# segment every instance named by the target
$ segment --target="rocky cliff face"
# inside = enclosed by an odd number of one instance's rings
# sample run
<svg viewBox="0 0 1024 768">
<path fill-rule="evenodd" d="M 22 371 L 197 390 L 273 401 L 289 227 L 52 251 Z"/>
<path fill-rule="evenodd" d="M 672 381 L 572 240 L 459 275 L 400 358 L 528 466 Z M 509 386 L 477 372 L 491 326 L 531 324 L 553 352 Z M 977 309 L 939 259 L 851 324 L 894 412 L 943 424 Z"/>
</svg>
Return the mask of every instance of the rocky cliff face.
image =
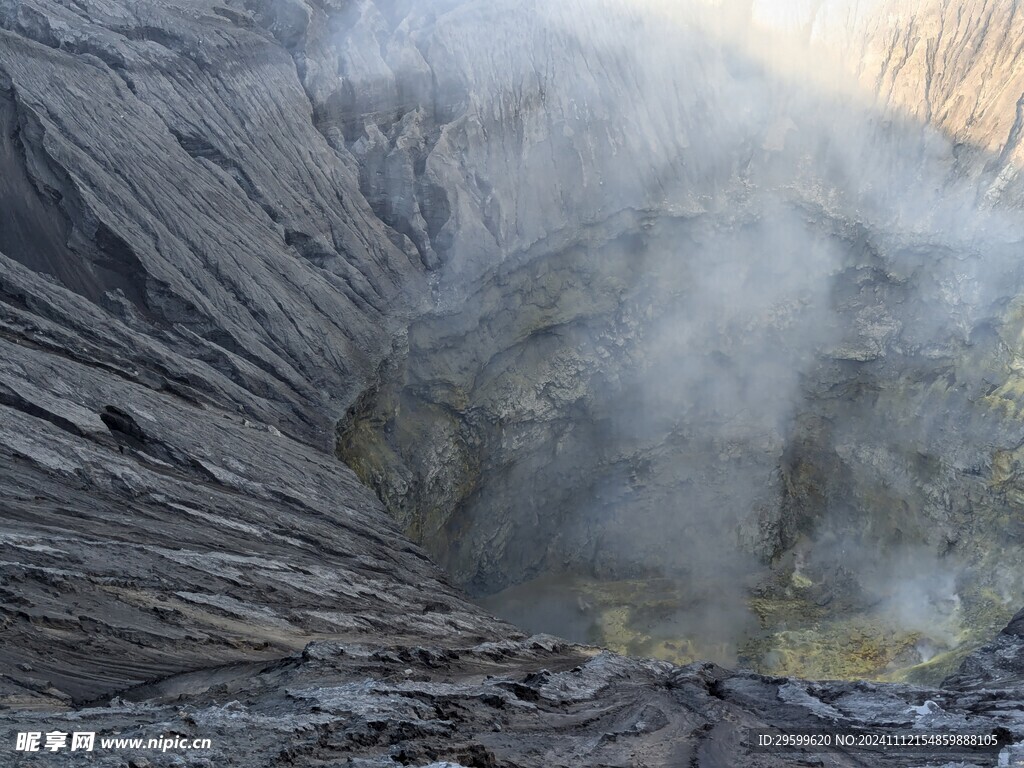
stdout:
<svg viewBox="0 0 1024 768">
<path fill-rule="evenodd" d="M 754 754 L 744 736 L 746 727 L 968 728 L 1022 741 L 1014 626 L 972 657 L 944 689 L 805 681 L 638 660 L 521 632 L 466 601 L 446 576 L 480 594 L 518 585 L 493 605 L 561 632 L 676 659 L 738 657 L 779 673 L 858 677 L 921 661 L 1010 616 L 1018 589 L 1019 406 L 1016 134 L 1006 124 L 1016 14 L 964 3 L 955 44 L 906 36 L 907 61 L 936 49 L 951 63 L 927 90 L 932 111 L 899 115 L 892 107 L 920 103 L 912 66 L 859 66 L 880 101 L 794 77 L 790 66 L 766 60 L 744 18 L 608 2 L 559 5 L 461 2 L 143 2 L 0 0 L 0 407 L 2 726 L 6 746 L 17 731 L 57 729 L 215 737 L 207 755 L 98 754 L 97 764 L 354 765 L 789 765 L 814 755 Z M 867 52 L 899 47 L 865 14 L 844 32 Z M 915 755 L 835 755 L 836 764 L 918 764 Z M 999 94 L 959 113 L 960 94 L 988 87 Z M 930 29 L 949 13 L 922 9 L 911 26 Z M 824 40 L 837 9 L 805 28 Z M 74 764 L 76 755 L 45 755 L 51 765 Z"/>
<path fill-rule="evenodd" d="M 841 2 L 823 4 L 812 22 L 810 36 L 823 42 L 842 40 L 841 55 L 855 72 L 861 85 L 882 105 L 897 108 L 921 122 L 938 128 L 953 142 L 960 168 L 973 167 L 988 198 L 998 198 L 1016 177 L 1022 159 L 1021 127 L 1024 80 L 1016 64 L 1021 52 L 1021 38 L 1024 24 L 1016 4 L 980 1 L 955 3 L 924 3 L 914 6 L 893 2 L 870 4 Z"/>
</svg>

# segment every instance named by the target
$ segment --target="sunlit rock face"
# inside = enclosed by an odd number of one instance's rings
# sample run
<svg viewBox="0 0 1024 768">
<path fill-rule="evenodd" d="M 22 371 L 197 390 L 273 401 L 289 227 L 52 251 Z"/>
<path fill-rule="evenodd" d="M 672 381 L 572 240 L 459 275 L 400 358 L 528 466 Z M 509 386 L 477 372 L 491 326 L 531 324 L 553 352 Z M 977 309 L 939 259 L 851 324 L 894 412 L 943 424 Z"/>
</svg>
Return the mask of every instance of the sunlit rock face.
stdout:
<svg viewBox="0 0 1024 768">
<path fill-rule="evenodd" d="M 692 633 L 711 651 L 763 660 L 774 641 L 750 632 L 759 623 L 797 626 L 846 615 L 882 621 L 896 639 L 856 674 L 881 674 L 890 663 L 907 667 L 965 639 L 964 630 L 1005 620 L 1020 573 L 1010 511 L 1017 435 L 1015 373 L 1020 187 L 1014 175 L 1013 45 L 1018 23 L 1012 14 L 967 4 L 956 21 L 936 7 L 911 16 L 829 4 L 800 23 L 771 21 L 766 5 L 711 14 L 701 4 L 667 9 L 655 3 L 583 3 L 548 7 L 462 3 L 425 10 L 365 2 L 330 17 L 332 40 L 377 39 L 371 53 L 307 44 L 299 53 L 325 134 L 358 159 L 363 191 L 383 219 L 405 234 L 433 276 L 436 310 L 417 319 L 339 431 L 339 451 L 460 583 L 479 595 L 562 573 L 558 613 L 580 632 L 607 638 L 615 604 L 574 580 L 625 583 L 661 578 L 684 586 L 659 620 L 625 619 L 628 641 L 663 652 L 662 637 Z M 802 661 L 782 647 L 784 663 L 854 674 L 839 662 Z"/>
<path fill-rule="evenodd" d="M 1016 173 L 1023 158 L 1021 142 L 1021 97 L 1024 92 L 1024 78 L 1018 65 L 1024 22 L 1016 5 L 983 0 L 967 0 L 963 2 L 909 4 L 885 0 L 875 3 L 825 3 L 814 22 L 812 35 L 824 42 L 846 38 L 842 56 L 854 70 L 863 89 L 874 94 L 879 104 L 887 105 L 942 130 L 954 144 L 962 166 L 965 160 L 983 169 L 996 186 L 985 191 L 996 196 Z"/>
</svg>

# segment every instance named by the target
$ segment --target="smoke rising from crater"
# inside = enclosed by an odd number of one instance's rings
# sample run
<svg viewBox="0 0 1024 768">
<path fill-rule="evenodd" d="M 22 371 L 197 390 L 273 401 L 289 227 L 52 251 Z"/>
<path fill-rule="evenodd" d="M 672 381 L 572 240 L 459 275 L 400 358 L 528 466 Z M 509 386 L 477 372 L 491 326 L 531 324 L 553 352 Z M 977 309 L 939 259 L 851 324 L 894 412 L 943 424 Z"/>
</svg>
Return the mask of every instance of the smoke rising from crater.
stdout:
<svg viewBox="0 0 1024 768">
<path fill-rule="evenodd" d="M 751 589 L 777 588 L 787 552 L 802 551 L 815 600 L 847 599 L 853 582 L 863 610 L 901 604 L 899 585 L 943 581 L 982 555 L 959 538 L 960 509 L 982 492 L 957 480 L 967 469 L 989 461 L 994 421 L 971 410 L 1004 366 L 997 331 L 1009 286 L 1020 285 L 1014 250 L 1024 236 L 1021 217 L 999 203 L 1009 179 L 998 158 L 967 150 L 930 124 L 873 101 L 854 76 L 865 62 L 822 61 L 822 43 L 841 31 L 840 54 L 850 54 L 873 9 L 857 3 L 812 3 L 780 17 L 772 3 L 675 4 L 581 0 L 563 4 L 439 4 L 412 11 L 401 30 L 416 51 L 387 50 L 386 62 L 418 62 L 410 77 L 420 83 L 424 62 L 433 74 L 433 102 L 363 131 L 350 145 L 388 171 L 365 182 L 374 197 L 417 201 L 418 211 L 391 222 L 437 257 L 437 314 L 412 328 L 398 429 L 446 440 L 451 449 L 432 454 L 411 443 L 395 445 L 415 489 L 402 514 L 429 516 L 421 536 L 463 584 L 482 594 L 553 571 L 615 580 L 658 575 L 688 583 L 705 604 L 682 617 L 696 635 L 718 615 L 739 632 Z M 393 94 L 408 94 L 397 67 Z M 434 233 L 416 241 L 428 221 Z"/>
</svg>

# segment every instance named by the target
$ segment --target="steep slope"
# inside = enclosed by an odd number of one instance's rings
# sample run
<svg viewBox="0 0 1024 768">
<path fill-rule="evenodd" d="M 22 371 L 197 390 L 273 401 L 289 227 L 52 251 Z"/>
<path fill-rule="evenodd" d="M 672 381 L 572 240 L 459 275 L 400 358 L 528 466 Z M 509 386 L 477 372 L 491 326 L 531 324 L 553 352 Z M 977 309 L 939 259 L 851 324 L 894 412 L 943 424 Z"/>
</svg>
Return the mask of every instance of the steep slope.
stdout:
<svg viewBox="0 0 1024 768">
<path fill-rule="evenodd" d="M 1017 4 L 981 0 L 909 4 L 883 1 L 879 3 L 824 3 L 814 21 L 814 35 L 846 37 L 842 56 L 855 71 L 862 86 L 875 94 L 879 104 L 891 106 L 943 131 L 954 143 L 960 168 L 972 168 L 989 199 L 998 199 L 1014 179 L 1023 160 L 1021 141 L 1024 78 L 1018 65 L 1024 47 L 1024 19 Z M 1012 200 L 1019 207 L 1019 196 Z"/>
<path fill-rule="evenodd" d="M 330 148 L 315 127 L 291 59 L 239 9 L 197 5 L 14 3 L 0 5 L 0 118 L 3 122 L 0 240 L 0 390 L 3 505 L 3 697 L 8 705 L 50 706 L 89 700 L 183 669 L 283 655 L 318 637 L 494 638 L 511 632 L 459 599 L 420 551 L 406 542 L 375 500 L 329 452 L 334 422 L 362 387 L 424 287 L 420 264 L 393 244 L 403 239 L 379 224 L 360 194 L 351 161 Z"/>
<path fill-rule="evenodd" d="M 107 309 L 139 336 L 156 339 L 205 365 L 197 377 L 218 375 L 237 381 L 282 424 L 307 441 L 324 442 L 323 426 L 350 401 L 388 341 L 394 314 L 413 302 L 423 272 L 393 245 L 357 191 L 353 172 L 312 126 L 309 107 L 290 58 L 239 12 L 197 5 L 137 4 L 130 9 L 107 5 L 9 2 L 0 7 L 4 44 L 2 48 L 5 177 L 19 180 L 4 191 L 15 214 L 4 222 L 0 246 L 7 255 Z"/>
</svg>

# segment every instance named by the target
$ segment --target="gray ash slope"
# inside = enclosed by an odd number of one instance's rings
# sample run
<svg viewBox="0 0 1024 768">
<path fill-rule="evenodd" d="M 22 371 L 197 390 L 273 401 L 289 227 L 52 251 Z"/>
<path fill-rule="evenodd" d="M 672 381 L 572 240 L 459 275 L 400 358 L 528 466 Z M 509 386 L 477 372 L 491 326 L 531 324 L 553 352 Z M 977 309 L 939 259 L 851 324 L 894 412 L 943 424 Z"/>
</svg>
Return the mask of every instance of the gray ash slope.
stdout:
<svg viewBox="0 0 1024 768">
<path fill-rule="evenodd" d="M 0 415 L 2 537 L 0 541 L 0 727 L 4 764 L 78 764 L 73 755 L 15 756 L 13 732 L 51 728 L 132 734 L 191 733 L 214 740 L 215 752 L 199 756 L 144 754 L 153 765 L 422 765 L 444 760 L 468 766 L 689 765 L 922 764 L 920 756 L 753 755 L 738 736 L 747 726 L 904 728 L 916 723 L 1001 732 L 1006 740 L 1024 740 L 1014 631 L 975 656 L 949 690 L 847 683 L 821 684 L 625 658 L 522 633 L 468 603 L 333 452 L 336 426 L 363 392 L 374 390 L 409 322 L 431 307 L 443 261 L 454 275 L 477 277 L 493 266 L 471 249 L 485 232 L 521 232 L 523 246 L 541 233 L 488 210 L 485 178 L 459 197 L 460 174 L 444 177 L 443 161 L 463 151 L 443 145 L 458 89 L 407 45 L 379 46 L 412 10 L 343 3 L 63 2 L 0 0 Z M 357 116 L 387 114 L 401 129 L 385 154 L 352 126 Z M 384 50 L 419 74 L 418 93 L 403 92 L 379 65 Z M 426 163 L 416 141 L 420 99 L 438 84 Z M 376 174 L 413 185 L 410 197 L 375 187 Z M 91 764 L 121 766 L 144 755 L 98 754 Z M 368 74 L 338 81 L 339 55 Z M 572 222 L 533 222 L 547 231 L 571 227 Z M 520 102 L 508 104 L 511 118 L 526 114 Z M 930 699 L 939 710 L 917 712 Z"/>
</svg>

